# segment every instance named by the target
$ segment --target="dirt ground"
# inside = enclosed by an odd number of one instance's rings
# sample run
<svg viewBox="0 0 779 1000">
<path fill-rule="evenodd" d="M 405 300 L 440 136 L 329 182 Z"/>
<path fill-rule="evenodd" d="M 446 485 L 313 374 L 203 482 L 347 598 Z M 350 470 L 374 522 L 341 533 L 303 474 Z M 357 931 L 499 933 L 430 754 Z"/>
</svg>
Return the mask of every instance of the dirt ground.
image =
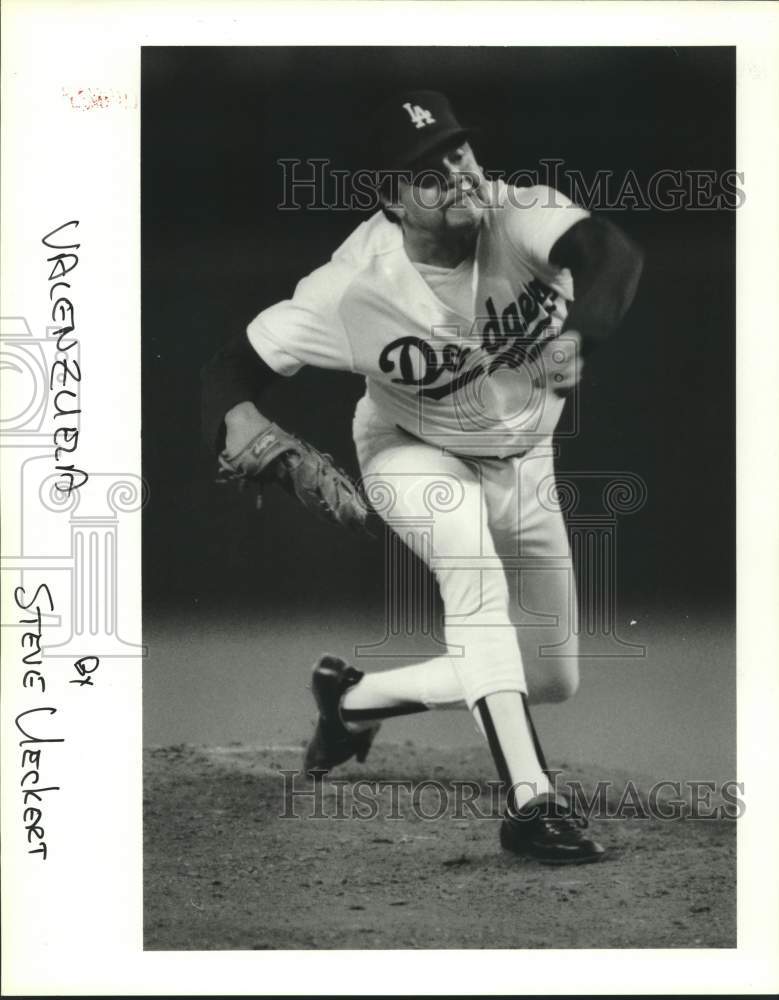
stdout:
<svg viewBox="0 0 779 1000">
<path fill-rule="evenodd" d="M 285 796 L 281 770 L 299 767 L 299 748 L 206 747 L 176 746 L 145 751 L 145 948 L 163 950 L 516 948 L 732 948 L 736 946 L 736 824 L 731 820 L 596 819 L 591 825 L 596 837 L 609 849 L 608 859 L 597 865 L 548 868 L 501 852 L 497 842 L 499 820 L 474 817 L 451 793 L 444 798 L 429 786 L 418 800 L 426 817 L 448 807 L 441 819 L 423 819 L 406 790 L 370 792 L 354 780 L 435 779 L 451 790 L 450 781 L 492 776 L 492 762 L 481 748 L 430 749 L 410 745 L 376 745 L 365 765 L 349 764 L 334 774 L 343 784 L 325 783 L 318 807 L 312 798 Z M 589 789 L 599 779 L 612 779 L 620 795 L 627 775 L 553 762 Z M 482 786 L 477 802 L 482 812 L 490 811 L 489 787 Z M 294 808 L 302 818 L 283 817 Z M 317 807 L 325 818 L 311 817 Z"/>
</svg>

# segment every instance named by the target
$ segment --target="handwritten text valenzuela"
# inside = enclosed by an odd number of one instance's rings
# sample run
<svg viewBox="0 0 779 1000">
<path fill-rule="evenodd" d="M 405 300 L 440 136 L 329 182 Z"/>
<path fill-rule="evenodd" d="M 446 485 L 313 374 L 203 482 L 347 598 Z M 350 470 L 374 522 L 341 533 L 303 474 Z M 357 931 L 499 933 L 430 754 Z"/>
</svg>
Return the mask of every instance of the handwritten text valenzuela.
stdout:
<svg viewBox="0 0 779 1000">
<path fill-rule="evenodd" d="M 71 281 L 62 280 L 78 267 L 80 243 L 66 243 L 73 237 L 64 235 L 70 228 L 79 226 L 79 220 L 71 220 L 50 231 L 42 240 L 43 245 L 56 252 L 47 258 L 50 269 L 48 276 L 52 323 L 63 324 L 50 333 L 57 339 L 57 354 L 51 366 L 49 388 L 54 394 L 54 421 L 80 414 L 78 385 L 81 381 L 81 371 L 78 361 L 67 353 L 77 347 L 78 342 L 72 335 L 75 329 L 75 311 L 70 293 Z M 53 436 L 55 450 L 54 457 L 59 478 L 56 487 L 60 492 L 69 494 L 83 486 L 88 481 L 88 474 L 71 463 L 61 464 L 61 454 L 73 455 L 78 447 L 79 428 L 57 423 Z M 66 294 L 59 289 L 68 289 Z"/>
</svg>

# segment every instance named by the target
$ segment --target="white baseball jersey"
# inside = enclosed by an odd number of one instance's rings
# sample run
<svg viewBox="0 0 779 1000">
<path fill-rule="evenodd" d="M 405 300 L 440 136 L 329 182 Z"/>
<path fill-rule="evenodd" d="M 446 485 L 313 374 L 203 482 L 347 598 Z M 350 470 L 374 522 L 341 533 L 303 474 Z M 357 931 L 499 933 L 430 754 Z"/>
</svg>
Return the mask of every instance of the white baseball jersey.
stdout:
<svg viewBox="0 0 779 1000">
<path fill-rule="evenodd" d="M 565 402 L 546 384 L 536 387 L 538 345 L 559 335 L 573 292 L 571 272 L 551 266 L 548 252 L 563 233 L 589 214 L 547 187 L 511 188 L 501 181 L 491 182 L 492 199 L 482 221 L 473 257 L 450 270 L 411 263 L 404 249 L 401 227 L 377 213 L 358 227 L 325 264 L 299 282 L 292 298 L 265 309 L 248 325 L 249 342 L 270 367 L 282 375 L 292 375 L 305 365 L 350 371 L 366 376 L 366 394 L 383 418 L 422 439 L 461 455 L 509 455 L 525 450 L 554 430 Z"/>
</svg>

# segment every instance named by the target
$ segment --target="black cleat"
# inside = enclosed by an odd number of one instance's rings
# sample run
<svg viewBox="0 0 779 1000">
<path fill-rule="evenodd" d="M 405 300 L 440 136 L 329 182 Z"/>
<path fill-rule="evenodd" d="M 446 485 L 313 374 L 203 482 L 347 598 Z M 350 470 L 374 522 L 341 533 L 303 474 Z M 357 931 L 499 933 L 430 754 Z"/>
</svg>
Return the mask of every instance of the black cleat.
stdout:
<svg viewBox="0 0 779 1000">
<path fill-rule="evenodd" d="M 534 859 L 544 864 L 557 865 L 591 863 L 601 861 L 605 855 L 605 849 L 582 832 L 588 825 L 586 819 L 575 814 L 569 804 L 559 804 L 552 795 L 543 795 L 535 798 L 515 814 L 507 813 L 501 824 L 500 843 L 504 849 L 518 855 Z"/>
<path fill-rule="evenodd" d="M 354 757 L 361 763 L 365 761 L 371 745 L 380 727 L 379 722 L 359 732 L 352 732 L 345 727 L 340 714 L 340 704 L 345 693 L 362 679 L 364 674 L 341 659 L 330 655 L 324 655 L 319 660 L 313 670 L 312 692 L 319 711 L 316 728 L 304 754 L 304 770 L 313 777 L 321 778 L 334 767 Z"/>
</svg>

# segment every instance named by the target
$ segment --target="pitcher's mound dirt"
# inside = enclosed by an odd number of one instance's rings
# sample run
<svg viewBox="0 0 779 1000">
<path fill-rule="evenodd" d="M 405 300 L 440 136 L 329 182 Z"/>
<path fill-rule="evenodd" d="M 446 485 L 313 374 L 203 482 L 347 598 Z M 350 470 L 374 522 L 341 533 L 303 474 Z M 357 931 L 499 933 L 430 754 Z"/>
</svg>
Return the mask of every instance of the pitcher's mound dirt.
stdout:
<svg viewBox="0 0 779 1000">
<path fill-rule="evenodd" d="M 609 849 L 608 860 L 596 865 L 548 868 L 500 852 L 497 819 L 478 819 L 472 811 L 490 812 L 492 763 L 482 748 L 450 749 L 376 745 L 365 765 L 350 764 L 338 769 L 317 798 L 285 795 L 283 771 L 300 767 L 300 748 L 200 747 L 181 746 L 146 750 L 144 789 L 145 948 L 165 950 L 423 948 L 728 948 L 736 947 L 736 823 L 728 819 L 602 818 L 590 823 L 595 837 Z M 589 791 L 601 780 L 611 781 L 609 811 L 620 800 L 629 776 L 614 770 L 569 767 L 561 762 L 565 780 L 579 781 Z M 373 789 L 359 781 L 437 781 L 445 791 L 428 784 L 419 794 L 417 810 L 405 785 Z M 451 782 L 482 778 L 483 786 L 455 789 Z M 644 804 L 652 783 L 639 783 Z M 312 786 L 298 779 L 296 788 L 310 791 Z M 462 801 L 475 796 L 475 808 Z"/>
</svg>

